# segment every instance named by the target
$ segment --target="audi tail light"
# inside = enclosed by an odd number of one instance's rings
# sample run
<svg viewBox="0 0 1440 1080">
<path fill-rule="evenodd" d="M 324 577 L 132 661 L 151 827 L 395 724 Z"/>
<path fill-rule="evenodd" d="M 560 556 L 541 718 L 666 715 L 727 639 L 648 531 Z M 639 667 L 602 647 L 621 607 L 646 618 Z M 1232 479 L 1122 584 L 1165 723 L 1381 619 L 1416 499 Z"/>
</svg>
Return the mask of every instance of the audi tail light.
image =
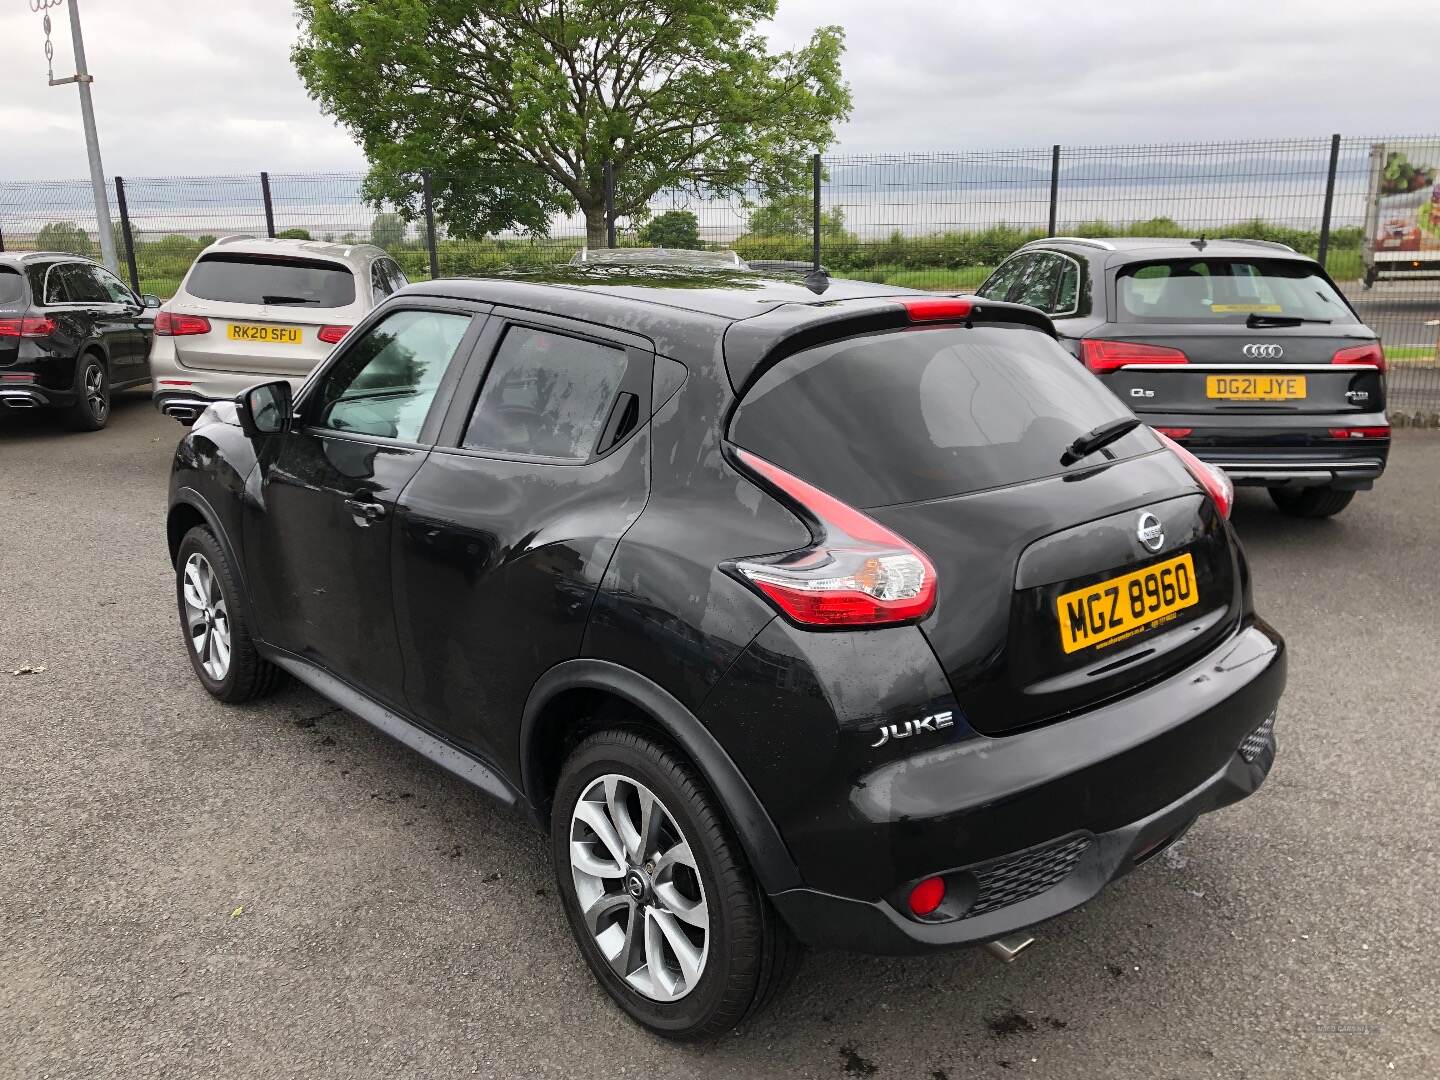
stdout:
<svg viewBox="0 0 1440 1080">
<path fill-rule="evenodd" d="M 1354 439 L 1370 439 L 1391 438 L 1391 428 L 1387 425 L 1378 425 L 1374 426 L 1357 426 L 1329 429 L 1330 438 L 1347 440 Z"/>
<path fill-rule="evenodd" d="M 154 333 L 158 336 L 193 336 L 211 333 L 211 324 L 208 318 L 192 315 L 178 314 L 162 310 L 155 316 Z"/>
<path fill-rule="evenodd" d="M 1134 365 L 1173 364 L 1188 364 L 1188 358 L 1182 350 L 1168 347 L 1104 339 L 1081 339 L 1082 361 L 1094 373 L 1104 373 Z"/>
<path fill-rule="evenodd" d="M 1386 360 L 1383 349 L 1377 341 L 1366 345 L 1341 349 L 1336 352 L 1331 361 L 1333 365 L 1373 366 L 1383 374 L 1386 370 Z"/>
<path fill-rule="evenodd" d="M 812 628 L 860 628 L 892 625 L 920 620 L 934 610 L 937 572 L 926 555 L 899 535 L 858 510 L 754 454 L 739 449 L 737 455 L 742 469 L 792 507 L 811 528 L 814 539 L 810 547 L 782 554 L 744 558 L 726 564 L 725 568 L 748 584 L 796 624 Z"/>
<path fill-rule="evenodd" d="M 1228 519 L 1233 508 L 1234 498 L 1234 487 L 1232 481 L 1221 469 L 1202 461 L 1167 435 L 1155 429 L 1156 437 L 1180 459 L 1186 468 L 1213 500 L 1222 517 Z"/>
</svg>

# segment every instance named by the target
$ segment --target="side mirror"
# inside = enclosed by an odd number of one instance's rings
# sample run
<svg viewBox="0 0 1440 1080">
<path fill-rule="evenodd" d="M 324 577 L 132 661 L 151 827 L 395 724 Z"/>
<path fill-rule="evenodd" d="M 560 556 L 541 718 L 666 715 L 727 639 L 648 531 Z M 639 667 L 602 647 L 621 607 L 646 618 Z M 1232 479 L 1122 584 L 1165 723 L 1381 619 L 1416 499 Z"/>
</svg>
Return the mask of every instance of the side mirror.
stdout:
<svg viewBox="0 0 1440 1080">
<path fill-rule="evenodd" d="M 289 428 L 292 416 L 293 394 L 290 383 L 284 379 L 251 387 L 235 398 L 237 416 L 242 430 L 251 438 L 281 433 Z"/>
<path fill-rule="evenodd" d="M 162 301 L 157 295 L 146 293 L 141 295 L 140 299 L 144 308 L 149 309 L 159 309 L 162 305 Z"/>
</svg>

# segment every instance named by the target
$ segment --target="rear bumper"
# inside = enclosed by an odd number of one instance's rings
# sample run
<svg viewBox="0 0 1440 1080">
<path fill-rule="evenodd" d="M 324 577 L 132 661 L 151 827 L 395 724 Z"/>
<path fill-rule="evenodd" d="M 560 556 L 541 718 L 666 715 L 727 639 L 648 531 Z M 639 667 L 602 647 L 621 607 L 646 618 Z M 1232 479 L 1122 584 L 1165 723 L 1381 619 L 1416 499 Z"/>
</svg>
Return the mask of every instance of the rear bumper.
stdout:
<svg viewBox="0 0 1440 1080">
<path fill-rule="evenodd" d="M 1384 412 L 1300 417 L 1256 416 L 1242 428 L 1229 419 L 1226 427 L 1216 426 L 1214 416 L 1146 414 L 1143 419 L 1153 427 L 1188 432 L 1176 439 L 1197 457 L 1224 470 L 1236 485 L 1303 487 L 1328 486 L 1345 489 L 1368 489 L 1384 473 L 1390 448 L 1390 438 L 1337 438 L 1332 431 L 1388 426 Z"/>
<path fill-rule="evenodd" d="M 1197 788 L 1145 818 L 1100 834 L 1080 832 L 1035 849 L 1033 858 L 1011 857 L 1009 864 L 1025 866 L 1020 872 L 1002 868 L 1014 880 L 1017 873 L 1034 872 L 1047 850 L 1069 854 L 1078 844 L 1084 847 L 1068 872 L 1057 883 L 1015 903 L 971 917 L 945 923 L 923 923 L 904 916 L 888 901 L 866 902 L 807 889 L 789 890 L 771 899 L 796 935 L 808 946 L 842 948 L 866 953 L 906 955 L 990 941 L 1054 918 L 1090 900 L 1106 886 L 1177 841 L 1201 814 L 1229 805 L 1254 792 L 1263 783 L 1273 763 L 1276 746 L 1273 735 L 1267 732 L 1257 756 L 1247 761 L 1238 748 L 1223 767 Z"/>
<path fill-rule="evenodd" d="M 43 407 L 58 403 L 54 398 L 53 392 L 34 386 L 11 386 L 0 389 L 0 406 L 12 409 L 25 409 Z"/>
<path fill-rule="evenodd" d="M 991 940 L 1072 909 L 1182 833 L 1198 815 L 1237 800 L 1259 788 L 1274 758 L 1268 735 L 1285 680 L 1285 650 L 1279 635 L 1257 619 L 1201 659 L 1163 681 L 1068 719 L 1011 735 L 987 737 L 971 730 L 942 745 L 880 765 L 852 779 L 849 798 L 837 807 L 815 807 L 801 826 L 781 827 L 808 887 L 776 893 L 772 898 L 796 934 L 809 944 L 883 953 L 910 953 Z M 902 912 L 910 887 L 930 875 L 942 875 L 958 905 L 927 922 Z M 1252 740 L 1262 729 L 1268 737 L 1257 754 Z M 1017 880 L 1034 888 L 1015 890 Z"/>
</svg>

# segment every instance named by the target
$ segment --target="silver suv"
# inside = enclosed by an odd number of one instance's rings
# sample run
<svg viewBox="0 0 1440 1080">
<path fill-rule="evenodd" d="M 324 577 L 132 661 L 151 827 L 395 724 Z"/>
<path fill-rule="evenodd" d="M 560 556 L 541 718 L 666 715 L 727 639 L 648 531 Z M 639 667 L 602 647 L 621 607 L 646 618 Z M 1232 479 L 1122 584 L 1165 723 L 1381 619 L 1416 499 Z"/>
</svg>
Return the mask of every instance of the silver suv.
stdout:
<svg viewBox="0 0 1440 1080">
<path fill-rule="evenodd" d="M 372 308 L 408 282 L 399 265 L 378 246 L 232 236 L 218 240 L 199 255 L 174 296 L 158 312 L 150 358 L 155 403 L 161 411 L 188 425 L 212 402 L 229 399 L 255 383 L 284 377 L 297 390 L 309 373 Z"/>
</svg>

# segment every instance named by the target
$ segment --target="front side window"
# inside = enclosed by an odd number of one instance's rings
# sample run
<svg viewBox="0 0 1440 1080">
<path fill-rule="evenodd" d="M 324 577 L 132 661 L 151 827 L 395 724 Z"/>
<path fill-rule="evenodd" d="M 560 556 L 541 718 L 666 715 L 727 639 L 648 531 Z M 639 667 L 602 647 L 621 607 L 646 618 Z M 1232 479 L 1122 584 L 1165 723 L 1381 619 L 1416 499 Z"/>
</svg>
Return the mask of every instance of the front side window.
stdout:
<svg viewBox="0 0 1440 1080">
<path fill-rule="evenodd" d="M 324 376 L 317 390 L 312 423 L 322 428 L 412 442 L 416 442 L 441 381 L 469 325 L 471 317 L 453 313 L 405 310 L 391 314 L 356 341 Z"/>
<path fill-rule="evenodd" d="M 1004 301 L 1009 293 L 1017 278 L 1031 260 L 1031 257 L 1022 255 L 1002 264 L 982 285 L 977 294 L 985 298 Z"/>
<path fill-rule="evenodd" d="M 1252 317 L 1295 318 L 1354 324 L 1354 315 L 1315 264 L 1300 260 L 1264 259 L 1189 258 L 1141 264 L 1123 269 L 1116 282 L 1121 322 L 1173 322 L 1244 323 Z"/>
<path fill-rule="evenodd" d="M 515 454 L 569 463 L 586 461 L 592 456 L 623 382 L 628 362 L 624 349 L 549 331 L 513 325 L 506 333 L 495 355 L 462 444 L 468 449 Z"/>
<path fill-rule="evenodd" d="M 87 268 L 91 277 L 110 303 L 132 305 L 136 302 L 128 287 L 102 267 L 92 266 Z"/>
</svg>

